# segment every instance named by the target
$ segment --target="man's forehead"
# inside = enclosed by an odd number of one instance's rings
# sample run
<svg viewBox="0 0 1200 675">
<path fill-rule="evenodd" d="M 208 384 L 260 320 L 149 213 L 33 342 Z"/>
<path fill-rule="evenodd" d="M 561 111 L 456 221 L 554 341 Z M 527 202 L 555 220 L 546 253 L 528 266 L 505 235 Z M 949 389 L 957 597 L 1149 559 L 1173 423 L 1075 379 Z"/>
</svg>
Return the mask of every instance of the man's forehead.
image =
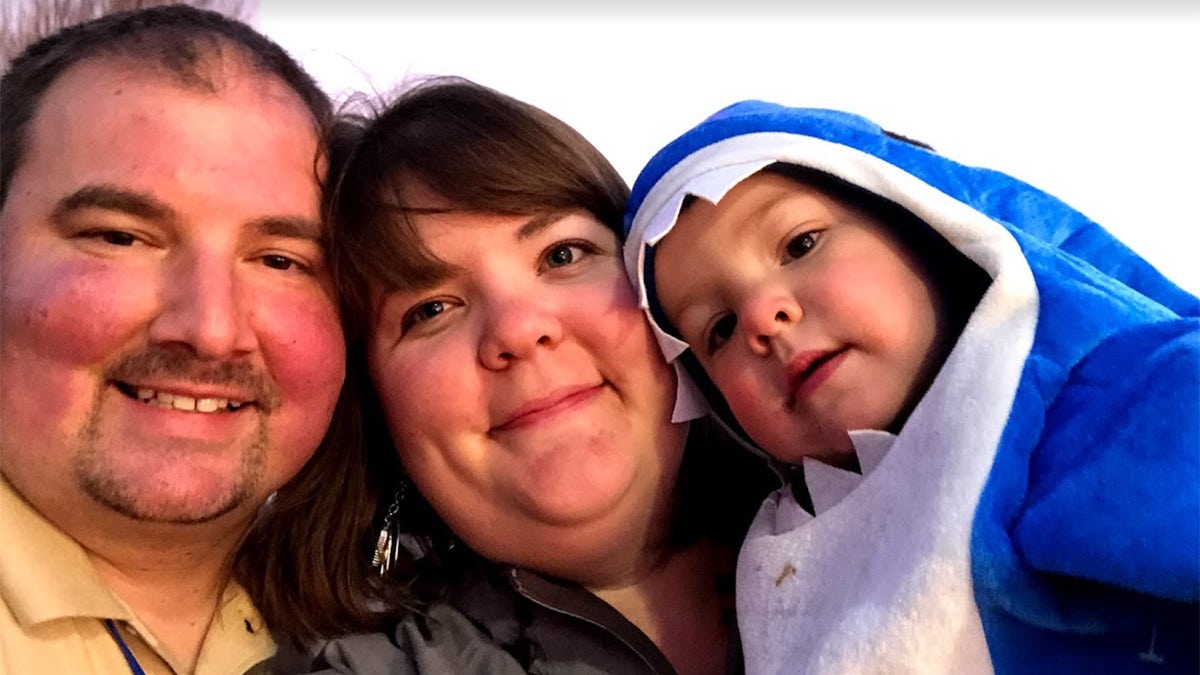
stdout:
<svg viewBox="0 0 1200 675">
<path fill-rule="evenodd" d="M 61 72 L 43 96 L 39 108 L 43 108 L 47 99 L 52 98 L 56 90 L 69 95 L 76 90 L 93 88 L 98 84 L 113 86 L 116 93 L 138 88 L 173 89 L 185 93 L 218 97 L 244 94 L 248 92 L 298 106 L 311 118 L 311 113 L 298 93 L 278 76 L 255 66 L 252 60 L 233 44 L 222 48 L 206 47 L 197 51 L 195 59 L 150 60 L 121 52 L 103 53 L 83 59 Z"/>
<path fill-rule="evenodd" d="M 269 126 L 278 129 L 284 127 L 311 130 L 315 139 L 318 133 L 318 124 L 300 96 L 278 77 L 255 68 L 243 58 L 223 59 L 194 71 L 194 76 L 180 76 L 180 70 L 146 66 L 123 55 L 102 55 L 83 60 L 64 71 L 46 91 L 32 117 L 25 149 L 32 151 L 42 126 L 66 123 L 73 126 L 94 127 L 98 121 L 94 115 L 72 115 L 71 110 L 102 110 L 107 106 L 109 115 L 137 114 L 155 115 L 169 113 L 169 108 L 181 101 L 227 103 L 244 110 L 246 114 L 281 118 L 270 122 Z"/>
<path fill-rule="evenodd" d="M 125 58 L 90 58 L 71 67 L 48 90 L 30 124 L 23 157 L 13 177 L 29 172 L 22 182 L 62 198 L 87 186 L 114 186 L 129 192 L 160 196 L 168 202 L 194 188 L 195 195 L 209 189 L 211 198 L 227 203 L 246 203 L 291 220 L 315 222 L 319 199 L 318 169 L 319 136 L 305 104 L 281 82 L 276 89 L 285 100 L 263 93 L 265 76 L 242 67 L 242 82 L 233 85 L 227 74 L 224 88 L 210 92 L 183 85 L 162 72 L 131 66 Z"/>
</svg>

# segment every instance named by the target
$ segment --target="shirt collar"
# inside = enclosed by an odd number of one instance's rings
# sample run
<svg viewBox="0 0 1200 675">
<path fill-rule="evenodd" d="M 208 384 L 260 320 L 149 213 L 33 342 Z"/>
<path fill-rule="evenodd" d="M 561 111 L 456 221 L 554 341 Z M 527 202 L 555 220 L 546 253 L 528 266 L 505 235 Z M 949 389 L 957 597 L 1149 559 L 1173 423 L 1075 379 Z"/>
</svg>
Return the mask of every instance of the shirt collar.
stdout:
<svg viewBox="0 0 1200 675">
<path fill-rule="evenodd" d="M 7 543 L 0 547 L 0 594 L 20 625 L 26 630 L 39 623 L 66 617 L 95 617 L 129 621 L 134 616 L 129 608 L 107 588 L 82 546 L 48 521 L 17 493 L 4 477 L 0 476 L 0 540 Z"/>
</svg>

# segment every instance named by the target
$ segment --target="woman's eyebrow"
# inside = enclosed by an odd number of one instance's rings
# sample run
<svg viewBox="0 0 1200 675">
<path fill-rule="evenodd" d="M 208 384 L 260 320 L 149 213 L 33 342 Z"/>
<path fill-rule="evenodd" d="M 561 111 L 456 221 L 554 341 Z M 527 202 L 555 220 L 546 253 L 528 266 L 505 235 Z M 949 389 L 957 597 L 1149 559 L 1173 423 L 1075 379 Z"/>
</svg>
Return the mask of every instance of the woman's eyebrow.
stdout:
<svg viewBox="0 0 1200 675">
<path fill-rule="evenodd" d="M 534 216 L 517 230 L 516 235 L 517 240 L 521 241 L 529 239 L 533 237 L 551 225 L 563 219 L 567 215 L 564 213 L 545 213 Z"/>
</svg>

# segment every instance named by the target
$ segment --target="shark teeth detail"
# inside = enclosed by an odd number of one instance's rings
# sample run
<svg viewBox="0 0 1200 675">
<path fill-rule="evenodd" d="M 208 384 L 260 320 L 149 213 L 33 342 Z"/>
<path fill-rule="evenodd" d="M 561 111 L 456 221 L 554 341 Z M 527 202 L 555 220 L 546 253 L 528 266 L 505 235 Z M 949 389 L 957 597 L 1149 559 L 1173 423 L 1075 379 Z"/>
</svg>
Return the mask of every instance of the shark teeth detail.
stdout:
<svg viewBox="0 0 1200 675">
<path fill-rule="evenodd" d="M 223 398 L 196 398 L 184 395 L 162 392 L 147 388 L 137 388 L 136 393 L 137 399 L 145 403 L 158 407 L 183 411 L 207 413 L 236 411 L 246 403 L 233 401 Z"/>
</svg>

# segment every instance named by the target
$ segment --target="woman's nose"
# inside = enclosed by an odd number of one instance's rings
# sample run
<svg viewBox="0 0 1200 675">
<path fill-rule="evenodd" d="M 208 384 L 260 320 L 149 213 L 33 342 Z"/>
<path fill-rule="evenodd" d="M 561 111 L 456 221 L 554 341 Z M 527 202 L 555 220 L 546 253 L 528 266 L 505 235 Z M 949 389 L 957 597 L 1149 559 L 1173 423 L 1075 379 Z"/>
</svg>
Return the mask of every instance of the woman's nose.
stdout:
<svg viewBox="0 0 1200 675">
<path fill-rule="evenodd" d="M 479 348 L 479 360 L 484 367 L 493 370 L 503 370 L 517 360 L 530 358 L 540 349 L 554 349 L 563 339 L 563 326 L 553 307 L 541 306 L 527 298 L 519 298 L 491 309 L 492 314 L 484 329 Z"/>
</svg>

